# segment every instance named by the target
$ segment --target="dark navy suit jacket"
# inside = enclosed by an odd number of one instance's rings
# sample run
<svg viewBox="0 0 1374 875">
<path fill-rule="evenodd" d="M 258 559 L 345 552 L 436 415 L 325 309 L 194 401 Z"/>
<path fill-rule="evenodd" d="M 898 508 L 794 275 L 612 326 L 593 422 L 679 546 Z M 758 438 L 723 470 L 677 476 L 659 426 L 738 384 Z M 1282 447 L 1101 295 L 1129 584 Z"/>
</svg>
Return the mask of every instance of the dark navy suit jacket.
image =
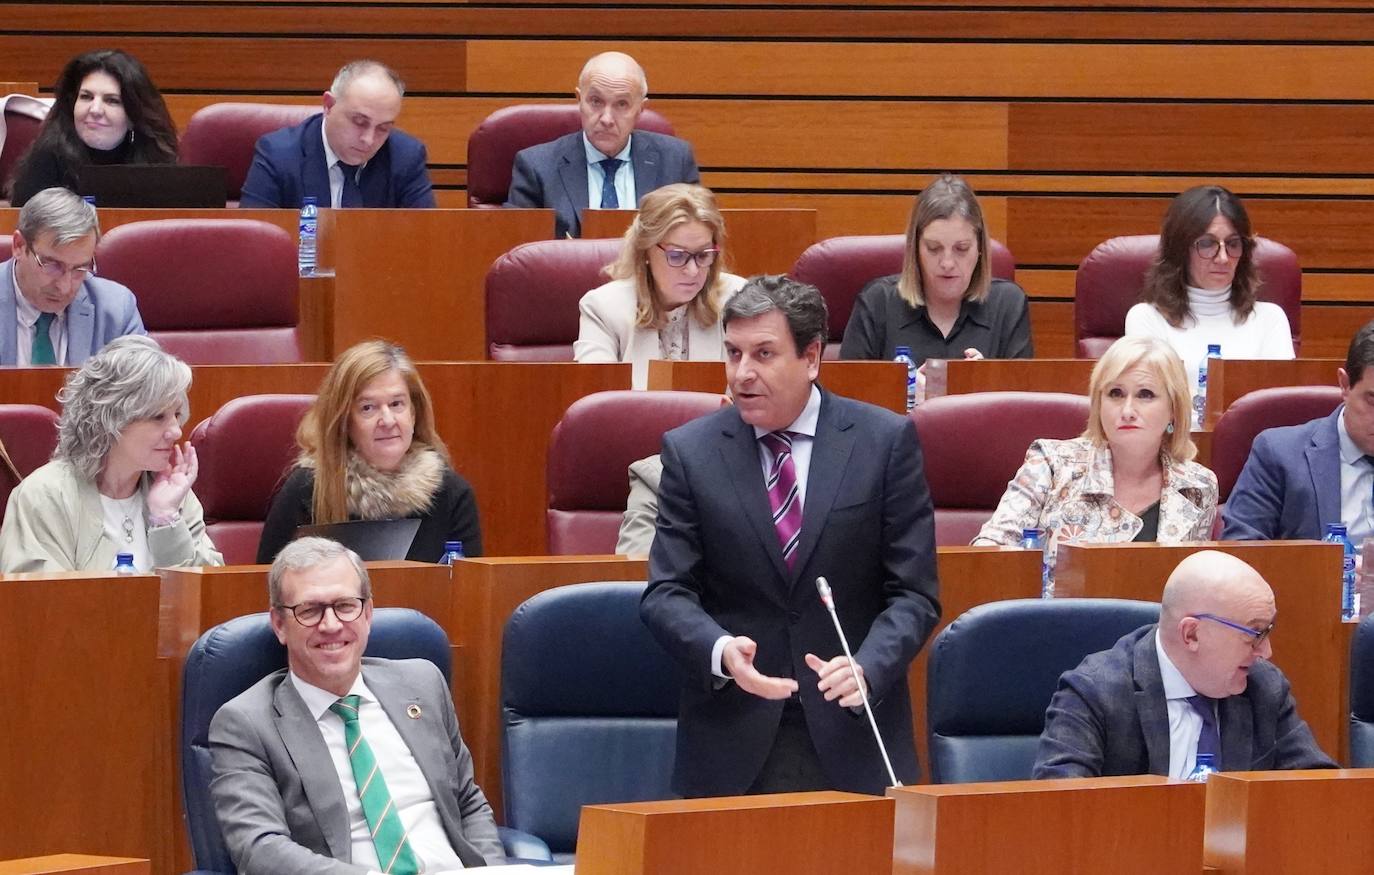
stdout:
<svg viewBox="0 0 1374 875">
<path fill-rule="evenodd" d="M 826 660 L 842 653 L 831 619 L 817 596 L 815 578 L 825 576 L 832 588 L 841 625 L 868 682 L 877 721 L 899 779 L 908 784 L 918 778 L 907 677 L 909 665 L 939 618 L 932 504 L 923 471 L 920 447 L 912 421 L 877 407 L 823 392 L 810 464 L 795 572 L 787 571 L 773 524 L 754 432 L 731 406 L 665 434 L 657 532 L 650 553 L 649 580 L 640 613 L 657 639 L 684 668 L 685 683 L 680 700 L 674 789 L 685 796 L 734 795 L 745 792 L 758 776 L 777 733 L 784 703 L 759 698 L 711 675 L 711 649 L 722 634 L 750 636 L 758 645 L 754 664 L 764 675 L 796 678 L 807 724 L 826 774 L 836 789 L 879 794 L 890 783 L 867 720 L 822 698 L 816 674 L 803 661 L 808 651 Z"/>
<path fill-rule="evenodd" d="M 1121 637 L 1111 650 L 1089 655 L 1077 668 L 1063 675 L 1049 707 L 1033 773 L 1034 778 L 1086 777 L 1153 774 L 1167 776 L 1170 764 L 1170 740 L 1168 710 L 1154 636 L 1158 625 L 1152 624 Z M 1220 700 L 1221 771 L 1332 768 L 1337 766 L 1317 745 L 1307 724 L 1298 716 L 1289 683 L 1278 668 L 1262 658 L 1251 665 L 1245 692 Z"/>
<path fill-rule="evenodd" d="M 516 157 L 506 207 L 551 208 L 555 210 L 555 238 L 581 236 L 580 215 L 589 205 L 588 168 L 581 130 L 552 141 L 521 150 Z M 630 160 L 634 170 L 637 200 L 657 188 L 677 182 L 699 183 L 699 172 L 690 144 L 678 138 L 649 131 L 635 130 L 632 135 Z M 638 204 L 621 204 L 623 208 L 634 209 Z"/>
<path fill-rule="evenodd" d="M 1341 522 L 1341 465 L 1337 418 L 1343 413 L 1343 405 L 1330 415 L 1299 425 L 1267 429 L 1256 437 L 1245 465 L 1224 508 L 1223 540 L 1300 539 L 1321 539 L 1327 524 Z"/>
<path fill-rule="evenodd" d="M 265 134 L 257 142 L 253 161 L 242 189 L 240 208 L 300 208 L 304 196 L 315 196 L 320 207 L 327 208 L 331 202 L 328 173 L 321 132 L 323 116 L 317 114 L 296 125 Z M 361 171 L 359 182 L 364 206 L 371 208 L 411 208 L 434 207 L 435 201 L 426 164 L 426 150 L 421 142 L 399 130 L 393 128 L 386 142 Z"/>
</svg>

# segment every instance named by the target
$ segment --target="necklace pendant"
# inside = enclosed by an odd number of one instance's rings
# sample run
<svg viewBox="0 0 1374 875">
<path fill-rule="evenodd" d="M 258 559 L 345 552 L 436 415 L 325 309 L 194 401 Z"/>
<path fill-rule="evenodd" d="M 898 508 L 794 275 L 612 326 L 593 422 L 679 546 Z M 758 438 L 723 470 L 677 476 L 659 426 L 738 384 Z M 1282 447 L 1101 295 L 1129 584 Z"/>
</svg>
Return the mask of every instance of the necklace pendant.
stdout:
<svg viewBox="0 0 1374 875">
<path fill-rule="evenodd" d="M 133 531 L 134 529 L 133 522 L 130 516 L 125 515 L 123 519 L 124 541 L 125 539 L 126 544 L 132 544 L 134 541 Z"/>
</svg>

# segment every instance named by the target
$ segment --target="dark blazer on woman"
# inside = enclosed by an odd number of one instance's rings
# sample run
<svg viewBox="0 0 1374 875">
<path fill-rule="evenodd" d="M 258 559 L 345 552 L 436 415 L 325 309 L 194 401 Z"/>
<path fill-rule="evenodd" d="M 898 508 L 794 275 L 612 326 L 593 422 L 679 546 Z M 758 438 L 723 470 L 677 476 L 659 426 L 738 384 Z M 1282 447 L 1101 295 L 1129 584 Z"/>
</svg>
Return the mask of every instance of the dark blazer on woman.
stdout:
<svg viewBox="0 0 1374 875">
<path fill-rule="evenodd" d="M 860 292 L 844 334 L 840 358 L 892 360 L 897 345 L 909 346 L 918 366 L 928 358 L 963 359 L 965 348 L 974 347 L 986 358 L 1032 358 L 1033 354 L 1027 296 L 1017 285 L 1006 280 L 992 279 L 987 297 L 981 302 L 964 301 L 950 335 L 946 338 L 929 318 L 924 307 L 911 307 L 897 292 L 897 275 L 874 279 Z"/>
</svg>

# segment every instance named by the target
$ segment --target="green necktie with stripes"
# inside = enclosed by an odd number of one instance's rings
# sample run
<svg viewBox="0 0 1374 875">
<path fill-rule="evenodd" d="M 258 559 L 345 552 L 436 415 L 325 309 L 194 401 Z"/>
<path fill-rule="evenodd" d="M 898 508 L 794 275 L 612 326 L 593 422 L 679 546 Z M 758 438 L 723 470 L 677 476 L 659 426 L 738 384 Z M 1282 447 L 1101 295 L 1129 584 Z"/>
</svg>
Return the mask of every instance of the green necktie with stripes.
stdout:
<svg viewBox="0 0 1374 875">
<path fill-rule="evenodd" d="M 407 841 L 407 830 L 400 818 L 371 748 L 362 734 L 359 722 L 360 696 L 349 694 L 330 706 L 330 710 L 342 718 L 349 758 L 365 817 L 369 825 L 382 872 L 391 875 L 416 875 L 420 870 L 419 862 Z"/>
</svg>

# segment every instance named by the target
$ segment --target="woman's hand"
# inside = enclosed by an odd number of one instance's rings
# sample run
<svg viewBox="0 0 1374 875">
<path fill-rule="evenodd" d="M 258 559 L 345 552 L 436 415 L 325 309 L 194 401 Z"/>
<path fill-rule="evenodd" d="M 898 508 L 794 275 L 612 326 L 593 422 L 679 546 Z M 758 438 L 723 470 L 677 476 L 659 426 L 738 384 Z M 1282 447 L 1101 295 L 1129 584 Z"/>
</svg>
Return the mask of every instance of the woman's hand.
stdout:
<svg viewBox="0 0 1374 875">
<path fill-rule="evenodd" d="M 180 507 L 198 476 L 198 462 L 195 450 L 188 440 L 181 445 L 174 445 L 165 469 L 157 473 L 148 491 L 146 499 L 149 521 L 154 527 L 171 524 L 179 517 Z"/>
<path fill-rule="evenodd" d="M 963 350 L 963 355 L 966 360 L 983 360 L 984 356 L 977 348 L 970 347 Z"/>
</svg>

